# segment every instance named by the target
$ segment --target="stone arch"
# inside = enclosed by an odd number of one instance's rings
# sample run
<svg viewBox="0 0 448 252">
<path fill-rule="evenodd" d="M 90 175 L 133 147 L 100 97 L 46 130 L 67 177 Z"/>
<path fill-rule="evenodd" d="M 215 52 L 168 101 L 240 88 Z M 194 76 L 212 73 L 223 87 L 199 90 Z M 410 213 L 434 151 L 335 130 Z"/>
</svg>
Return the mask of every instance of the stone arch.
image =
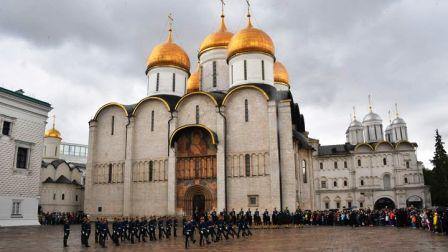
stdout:
<svg viewBox="0 0 448 252">
<path fill-rule="evenodd" d="M 409 207 L 414 207 L 420 209 L 423 207 L 423 199 L 419 196 L 415 195 L 411 195 L 413 196 L 408 197 L 406 201 L 406 206 Z"/>
<path fill-rule="evenodd" d="M 190 98 L 192 96 L 200 95 L 208 97 L 213 102 L 215 106 L 218 106 L 218 102 L 217 101 L 213 96 L 206 92 L 200 91 L 195 92 L 189 93 L 183 96 L 177 103 L 175 107 L 175 110 L 179 110 L 178 109 L 186 99 Z"/>
<path fill-rule="evenodd" d="M 96 121 L 98 117 L 101 113 L 104 110 L 109 107 L 114 107 L 114 106 L 119 108 L 123 111 L 127 118 L 128 116 L 128 112 L 124 105 L 121 104 L 116 102 L 111 102 L 106 104 L 101 107 L 100 108 L 96 113 L 93 119 L 94 120 Z"/>
<path fill-rule="evenodd" d="M 374 209 L 380 210 L 386 208 L 391 209 L 395 209 L 396 205 L 394 201 L 388 196 L 384 196 L 380 197 L 376 200 L 374 205 Z"/>
<path fill-rule="evenodd" d="M 192 215 L 195 211 L 204 212 L 209 212 L 216 207 L 216 199 L 211 191 L 206 187 L 202 185 L 191 185 L 186 191 L 183 198 L 184 208 L 184 213 L 188 215 Z"/>
<path fill-rule="evenodd" d="M 227 104 L 228 100 L 232 95 L 232 94 L 241 89 L 254 89 L 260 92 L 266 99 L 267 100 L 269 100 L 269 95 L 262 89 L 261 88 L 254 85 L 242 85 L 233 89 L 229 92 L 226 95 L 223 100 L 222 105 L 224 106 Z"/>
<path fill-rule="evenodd" d="M 385 146 L 385 148 L 388 148 L 383 151 L 391 151 L 395 150 L 395 148 L 390 142 L 384 141 L 380 141 L 382 142 L 378 142 L 375 146 L 374 149 L 375 151 L 379 151 L 380 150 L 379 148 L 383 146 Z"/>
<path fill-rule="evenodd" d="M 155 96 L 150 96 L 145 98 L 141 100 L 140 100 L 134 108 L 132 112 L 132 115 L 136 115 L 135 114 L 142 104 L 149 101 L 158 101 L 162 102 L 162 104 L 166 107 L 167 111 L 169 111 L 171 110 L 169 104 L 163 99 L 159 97 Z"/>
<path fill-rule="evenodd" d="M 363 150 L 363 149 L 368 152 L 374 151 L 374 148 L 369 144 L 365 143 L 361 143 L 361 144 L 356 145 L 354 149 L 355 152 L 362 152 Z"/>
<path fill-rule="evenodd" d="M 386 189 L 391 189 L 391 175 L 389 173 L 385 173 L 385 175 L 384 173 L 382 177 L 383 179 L 383 188 Z"/>
</svg>

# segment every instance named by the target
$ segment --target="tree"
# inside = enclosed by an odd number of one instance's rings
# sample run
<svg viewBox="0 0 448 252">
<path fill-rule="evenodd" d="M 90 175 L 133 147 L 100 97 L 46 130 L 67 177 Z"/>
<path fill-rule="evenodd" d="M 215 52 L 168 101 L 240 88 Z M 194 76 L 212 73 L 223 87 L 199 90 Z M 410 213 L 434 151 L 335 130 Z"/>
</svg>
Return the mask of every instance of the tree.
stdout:
<svg viewBox="0 0 448 252">
<path fill-rule="evenodd" d="M 431 161 L 434 167 L 429 177 L 430 188 L 432 201 L 433 205 L 440 206 L 448 206 L 448 157 L 446 152 L 444 148 L 444 144 L 441 136 L 436 129 L 435 144 L 435 150 L 433 159 Z"/>
</svg>

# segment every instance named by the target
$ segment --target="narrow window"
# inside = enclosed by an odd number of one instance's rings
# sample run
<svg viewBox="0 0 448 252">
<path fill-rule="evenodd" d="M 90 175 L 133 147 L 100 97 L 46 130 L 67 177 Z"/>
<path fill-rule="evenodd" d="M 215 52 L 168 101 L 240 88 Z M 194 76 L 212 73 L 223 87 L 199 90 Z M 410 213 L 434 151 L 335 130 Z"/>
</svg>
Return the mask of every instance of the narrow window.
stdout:
<svg viewBox="0 0 448 252">
<path fill-rule="evenodd" d="M 302 160 L 302 169 L 303 183 L 307 183 L 307 168 L 306 161 L 304 160 Z"/>
<path fill-rule="evenodd" d="M 361 186 L 364 186 L 364 180 L 361 180 L 360 183 Z"/>
<path fill-rule="evenodd" d="M 336 160 L 334 163 L 334 169 L 337 169 L 338 168 L 338 164 Z"/>
<path fill-rule="evenodd" d="M 204 76 L 203 72 L 204 74 L 203 67 L 201 64 L 200 69 L 200 81 L 201 87 L 203 82 Z"/>
<path fill-rule="evenodd" d="M 325 208 L 328 209 L 329 209 L 329 202 L 325 202 Z"/>
<path fill-rule="evenodd" d="M 250 156 L 251 155 L 247 154 L 245 156 L 245 169 L 246 177 L 249 177 L 250 175 Z"/>
<path fill-rule="evenodd" d="M 25 169 L 27 169 L 28 165 L 28 153 L 29 149 L 28 148 L 18 147 L 17 152 L 16 168 Z"/>
<path fill-rule="evenodd" d="M 408 178 L 406 176 L 404 179 L 404 183 L 408 184 L 406 183 L 408 183 Z"/>
<path fill-rule="evenodd" d="M 344 168 L 348 168 L 347 161 L 344 161 Z"/>
<path fill-rule="evenodd" d="M 359 168 L 361 165 L 361 161 L 362 160 L 358 159 L 358 164 Z"/>
<path fill-rule="evenodd" d="M 248 122 L 249 120 L 249 116 L 248 105 L 248 101 L 249 100 L 245 99 L 245 122 Z"/>
<path fill-rule="evenodd" d="M 157 73 L 156 80 L 156 91 L 159 91 L 160 75 L 160 73 Z"/>
<path fill-rule="evenodd" d="M 265 80 L 265 67 L 264 60 L 262 60 L 261 63 L 262 76 L 262 80 Z"/>
<path fill-rule="evenodd" d="M 327 185 L 326 187 L 326 181 L 321 181 L 321 188 L 326 189 Z"/>
<path fill-rule="evenodd" d="M 12 210 L 11 216 L 12 215 L 19 215 L 21 214 L 20 209 L 21 202 L 19 201 L 13 201 Z"/>
<path fill-rule="evenodd" d="M 247 80 L 247 62 L 248 61 L 244 60 L 244 80 Z"/>
<path fill-rule="evenodd" d="M 233 63 L 231 66 L 231 82 L 233 85 L 233 73 L 234 75 L 233 67 Z"/>
<path fill-rule="evenodd" d="M 172 78 L 172 91 L 175 92 L 176 82 L 176 75 L 177 74 L 173 73 Z"/>
<path fill-rule="evenodd" d="M 352 207 L 352 202 L 350 201 L 347 202 L 347 207 L 350 208 Z"/>
<path fill-rule="evenodd" d="M 196 124 L 199 124 L 199 115 L 200 117 L 199 112 L 199 105 L 196 105 Z"/>
<path fill-rule="evenodd" d="M 148 172 L 149 176 L 148 180 L 151 181 L 153 181 L 153 161 L 150 161 L 149 163 Z"/>
<path fill-rule="evenodd" d="M 53 200 L 56 200 L 56 193 L 54 193 L 53 196 Z"/>
<path fill-rule="evenodd" d="M 338 208 L 339 210 L 340 206 L 340 202 L 337 202 L 336 204 L 336 208 Z"/>
<path fill-rule="evenodd" d="M 108 183 L 112 183 L 112 164 L 109 164 L 108 179 Z"/>
<path fill-rule="evenodd" d="M 406 168 L 410 168 L 410 162 L 408 161 L 406 161 Z"/>
<path fill-rule="evenodd" d="M 184 81 L 184 93 L 186 90 L 187 78 L 185 76 Z"/>
<path fill-rule="evenodd" d="M 10 134 L 11 122 L 5 121 L 3 122 L 2 135 L 6 135 L 9 136 Z"/>
<path fill-rule="evenodd" d="M 346 187 L 348 184 L 347 180 L 344 180 L 344 186 Z"/>
<path fill-rule="evenodd" d="M 320 162 L 320 169 L 323 169 L 323 162 Z"/>
<path fill-rule="evenodd" d="M 361 208 L 363 208 L 363 202 L 359 202 L 360 209 Z"/>
<path fill-rule="evenodd" d="M 216 87 L 217 85 L 217 65 L 216 61 L 213 61 L 213 87 Z"/>
<path fill-rule="evenodd" d="M 375 138 L 375 140 L 378 140 L 377 129 L 378 128 L 374 126 Z"/>
<path fill-rule="evenodd" d="M 57 146 L 55 149 L 54 156 L 57 156 Z"/>
<path fill-rule="evenodd" d="M 78 201 L 78 195 L 76 195 L 75 198 L 76 201 Z"/>
<path fill-rule="evenodd" d="M 385 158 L 383 158 L 383 165 L 387 165 L 387 159 Z"/>
<path fill-rule="evenodd" d="M 334 187 L 337 187 L 337 181 L 334 181 Z"/>
<path fill-rule="evenodd" d="M 116 117 L 112 116 L 111 123 L 111 135 L 114 135 L 114 124 L 115 118 Z"/>
<path fill-rule="evenodd" d="M 367 138 L 370 143 L 370 128 L 371 127 L 367 126 Z"/>
<path fill-rule="evenodd" d="M 98 207 L 98 212 L 102 212 L 102 207 L 100 207 L 102 206 Z"/>
<path fill-rule="evenodd" d="M 154 115 L 155 117 L 154 113 L 155 114 L 154 110 L 152 110 L 151 115 L 151 131 L 154 131 Z"/>
<path fill-rule="evenodd" d="M 62 200 L 65 200 L 65 194 L 63 193 L 61 197 Z"/>
</svg>

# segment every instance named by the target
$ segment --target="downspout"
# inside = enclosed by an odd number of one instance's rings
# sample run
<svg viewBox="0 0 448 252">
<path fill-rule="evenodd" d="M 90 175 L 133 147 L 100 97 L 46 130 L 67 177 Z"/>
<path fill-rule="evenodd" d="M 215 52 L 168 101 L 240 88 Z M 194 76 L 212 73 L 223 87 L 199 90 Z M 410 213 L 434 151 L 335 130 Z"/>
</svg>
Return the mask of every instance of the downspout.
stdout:
<svg viewBox="0 0 448 252">
<path fill-rule="evenodd" d="M 279 130 L 277 126 L 277 147 L 278 151 L 279 167 L 279 178 L 280 196 L 280 209 L 283 210 L 283 200 L 282 187 L 282 183 L 281 162 L 281 158 L 280 145 L 280 141 Z M 278 116 L 279 116 L 278 112 L 278 108 L 276 105 L 276 112 L 277 124 L 278 122 Z"/>
<path fill-rule="evenodd" d="M 128 132 L 128 127 L 130 124 L 130 116 L 128 116 L 128 121 L 126 125 L 125 126 L 126 130 L 125 139 L 125 153 L 124 157 L 126 161 L 127 158 L 127 148 Z"/>
<path fill-rule="evenodd" d="M 170 123 L 173 119 L 174 118 L 173 113 L 174 112 L 170 111 L 171 118 L 168 121 L 168 141 L 167 154 L 169 158 L 170 144 Z"/>
<path fill-rule="evenodd" d="M 227 189 L 227 140 L 227 128 L 226 119 L 225 115 L 222 114 L 221 107 L 218 107 L 218 111 L 221 116 L 223 117 L 224 121 L 224 171 L 225 195 L 225 208 L 227 211 L 227 205 L 228 199 L 227 201 L 228 196 Z"/>
</svg>

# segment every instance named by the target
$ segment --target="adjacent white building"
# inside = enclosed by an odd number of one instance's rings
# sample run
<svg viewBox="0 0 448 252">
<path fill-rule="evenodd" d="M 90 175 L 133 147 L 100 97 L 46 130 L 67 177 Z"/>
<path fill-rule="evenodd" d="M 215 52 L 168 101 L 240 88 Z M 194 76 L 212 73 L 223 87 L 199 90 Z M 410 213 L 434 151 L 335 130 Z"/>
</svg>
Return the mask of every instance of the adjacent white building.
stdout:
<svg viewBox="0 0 448 252">
<path fill-rule="evenodd" d="M 45 128 L 48 112 L 52 109 L 50 104 L 46 102 L 24 95 L 23 90 L 13 91 L 0 87 L 0 188 L 0 226 L 33 225 L 39 225 L 37 215 L 38 211 L 40 176 L 40 172 L 42 160 L 43 146 Z"/>
</svg>

